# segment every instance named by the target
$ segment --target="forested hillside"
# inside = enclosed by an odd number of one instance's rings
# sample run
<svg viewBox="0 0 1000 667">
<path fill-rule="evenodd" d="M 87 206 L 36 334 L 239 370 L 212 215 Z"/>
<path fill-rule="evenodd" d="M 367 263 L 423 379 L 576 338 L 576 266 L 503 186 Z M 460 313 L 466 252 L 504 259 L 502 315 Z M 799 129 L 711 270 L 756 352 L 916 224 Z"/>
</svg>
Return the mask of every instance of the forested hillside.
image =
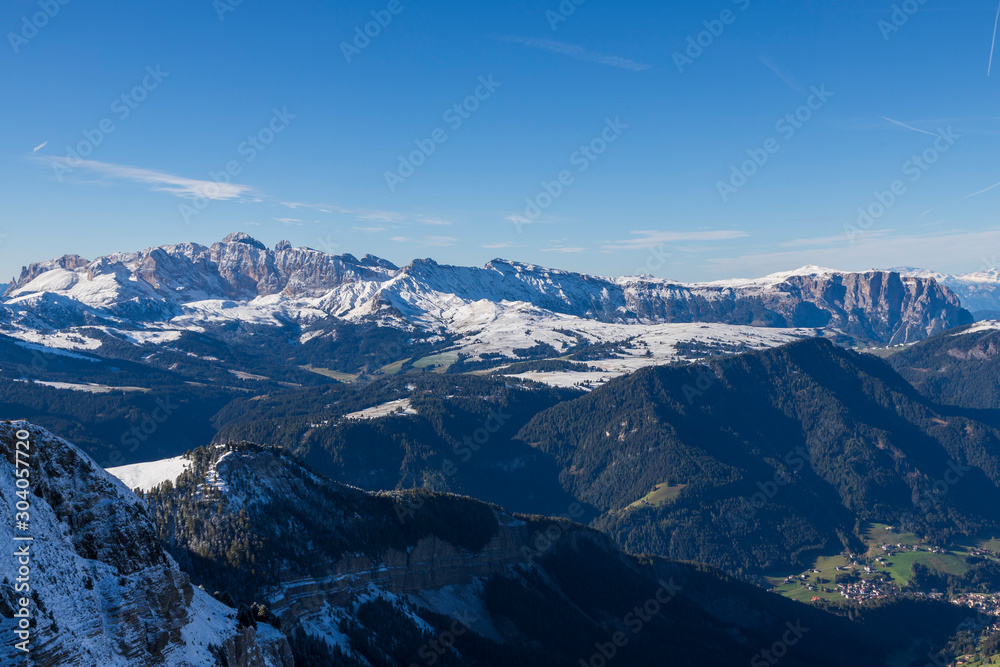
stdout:
<svg viewBox="0 0 1000 667">
<path fill-rule="evenodd" d="M 990 415 L 937 404 L 920 394 L 881 359 L 841 349 L 822 339 L 766 350 L 693 365 L 649 368 L 610 382 L 586 395 L 503 378 L 464 375 L 417 374 L 382 379 L 364 386 L 277 391 L 259 399 L 239 399 L 218 414 L 219 441 L 243 439 L 281 444 L 330 477 L 370 490 L 423 488 L 471 495 L 519 511 L 559 515 L 571 502 L 579 502 L 594 526 L 610 533 L 628 550 L 711 563 L 752 579 L 771 569 L 804 564 L 812 554 L 857 547 L 860 521 L 896 523 L 938 540 L 1000 527 L 1000 509 L 980 500 L 995 492 L 1000 481 L 1000 436 Z M 399 405 L 394 414 L 376 418 L 346 418 L 351 412 L 380 405 Z"/>
<path fill-rule="evenodd" d="M 934 400 L 951 405 L 992 410 L 1000 409 L 1000 323 L 984 322 L 972 326 L 950 331 L 909 347 L 887 358 L 893 367 L 923 393 Z"/>
<path fill-rule="evenodd" d="M 422 492 L 371 495 L 326 480 L 283 451 L 244 443 L 193 450 L 191 467 L 180 478 L 145 495 L 163 543 L 197 583 L 239 609 L 240 624 L 271 623 L 288 635 L 298 665 L 423 664 L 436 637 L 451 636 L 433 662 L 454 667 L 515 665 L 573 667 L 595 655 L 638 666 L 661 666 L 665 659 L 682 664 L 726 665 L 749 662 L 783 640 L 787 664 L 817 667 L 851 664 L 876 666 L 909 650 L 931 651 L 943 647 L 973 611 L 942 603 L 902 599 L 884 602 L 861 613 L 856 609 L 824 610 L 797 603 L 731 579 L 711 567 L 623 554 L 603 535 L 563 519 L 514 515 L 472 499 Z M 334 647 L 322 637 L 337 637 Z"/>
</svg>

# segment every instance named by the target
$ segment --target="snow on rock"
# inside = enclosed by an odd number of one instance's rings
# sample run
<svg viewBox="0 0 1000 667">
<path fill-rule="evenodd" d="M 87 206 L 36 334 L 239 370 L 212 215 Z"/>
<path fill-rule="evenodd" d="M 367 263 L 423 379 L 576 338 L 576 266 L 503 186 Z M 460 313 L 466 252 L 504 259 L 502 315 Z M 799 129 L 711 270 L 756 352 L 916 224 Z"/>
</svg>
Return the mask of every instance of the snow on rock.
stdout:
<svg viewBox="0 0 1000 667">
<path fill-rule="evenodd" d="M 368 420 L 377 419 L 383 417 L 398 415 L 414 415 L 418 412 L 412 408 L 410 398 L 406 398 L 389 402 L 363 410 L 345 415 L 343 419 L 350 420 Z"/>
<path fill-rule="evenodd" d="M 985 320 L 951 334 L 953 336 L 958 336 L 994 330 L 1000 330 L 1000 321 L 996 320 Z"/>
<path fill-rule="evenodd" d="M 27 430 L 30 446 L 17 458 L 27 462 L 31 471 L 27 528 L 0 521 L 0 540 L 10 548 L 28 546 L 28 590 L 16 591 L 9 579 L 0 591 L 4 607 L 18 609 L 21 596 L 33 600 L 27 608 L 35 621 L 30 640 L 32 664 L 68 667 L 122 667 L 155 666 L 198 667 L 216 664 L 210 646 L 220 647 L 229 663 L 259 667 L 292 667 L 289 645 L 276 631 L 236 632 L 235 611 L 192 586 L 188 578 L 160 546 L 158 535 L 144 502 L 76 447 L 27 422 L 0 423 L 0 446 L 4 455 L 0 465 L 0 496 L 13 519 L 18 500 L 15 471 L 17 432 Z M 15 618 L 0 617 L 0 632 L 8 639 L 0 645 L 0 664 L 21 664 L 26 655 L 14 647 Z M 15 542 L 15 536 L 33 538 Z"/>
<path fill-rule="evenodd" d="M 124 483 L 129 489 L 147 491 L 167 481 L 175 481 L 177 477 L 190 467 L 192 463 L 190 459 L 181 456 L 173 458 L 145 463 L 134 464 L 107 469 L 106 471 Z"/>
<path fill-rule="evenodd" d="M 813 266 L 759 278 L 688 284 L 647 277 L 604 278 L 498 259 L 481 268 L 439 265 L 432 260 L 417 260 L 402 269 L 373 257 L 334 256 L 282 242 L 273 251 L 242 233 L 208 247 L 188 243 L 117 254 L 89 261 L 75 255 L 27 266 L 6 291 L 4 305 L 14 323 L 34 331 L 92 324 L 111 326 L 121 331 L 142 330 L 154 324 L 177 331 L 236 321 L 269 326 L 316 323 L 330 318 L 352 321 L 365 319 L 453 334 L 468 326 L 485 325 L 507 313 L 538 313 L 613 324 L 654 324 L 703 321 L 743 324 L 754 311 L 753 321 L 781 326 L 819 326 L 886 343 L 912 342 L 964 323 L 968 316 L 951 292 L 939 286 L 933 277 L 901 277 L 898 272 L 845 273 Z M 161 340 L 135 335 L 136 344 Z"/>
</svg>

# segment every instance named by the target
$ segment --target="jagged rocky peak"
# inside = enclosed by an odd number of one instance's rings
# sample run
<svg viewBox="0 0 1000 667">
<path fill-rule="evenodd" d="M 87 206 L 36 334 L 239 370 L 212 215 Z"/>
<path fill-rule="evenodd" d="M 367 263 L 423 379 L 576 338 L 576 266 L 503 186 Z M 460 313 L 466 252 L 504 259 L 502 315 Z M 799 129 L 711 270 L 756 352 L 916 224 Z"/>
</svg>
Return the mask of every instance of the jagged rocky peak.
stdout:
<svg viewBox="0 0 1000 667">
<path fill-rule="evenodd" d="M 32 281 L 39 276 L 52 270 L 61 269 L 70 271 L 87 266 L 90 261 L 76 254 L 70 254 L 56 259 L 33 263 L 22 268 L 20 276 L 12 279 L 5 293 L 10 293 Z"/>
<path fill-rule="evenodd" d="M 606 278 L 501 259 L 492 260 L 483 268 L 439 264 L 432 259 L 416 259 L 403 269 L 374 256 L 333 255 L 281 241 L 272 250 L 244 232 L 235 232 L 208 248 L 191 243 L 165 246 L 134 253 L 117 253 L 91 262 L 74 255 L 32 265 L 5 291 L 7 296 L 57 295 L 65 300 L 57 306 L 45 299 L 27 298 L 16 304 L 20 317 L 58 330 L 80 320 L 122 320 L 137 324 L 166 321 L 192 309 L 197 318 L 219 318 L 205 302 L 233 300 L 249 304 L 260 297 L 282 297 L 254 305 L 257 322 L 275 321 L 269 308 L 296 319 L 372 317 L 389 304 L 403 325 L 447 330 L 463 308 L 441 310 L 442 303 L 493 304 L 498 312 L 528 306 L 556 316 L 570 316 L 616 324 L 711 323 L 776 327 L 826 328 L 869 343 L 909 343 L 973 320 L 955 294 L 931 277 L 908 277 L 892 271 L 849 273 L 813 266 L 757 278 L 688 284 L 644 277 Z M 320 298 L 320 304 L 305 304 L 300 300 Z"/>
<path fill-rule="evenodd" d="M 25 589 L 16 590 L 9 580 L 0 590 L 0 629 L 6 637 L 14 637 L 15 610 L 27 609 L 33 624 L 28 640 L 32 665 L 71 667 L 158 665 L 182 667 L 215 664 L 219 655 L 230 664 L 251 667 L 291 667 L 290 647 L 278 631 L 268 627 L 238 629 L 235 611 L 194 586 L 160 544 L 158 531 L 144 502 L 73 445 L 26 421 L 0 423 L 0 499 L 11 508 L 26 490 L 29 520 L 24 524 L 0 523 L 0 541 L 21 549 Z M 0 648 L 0 664 L 20 664 L 26 655 L 7 640 Z M 28 477 L 17 477 L 17 469 L 30 469 Z M 24 608 L 22 598 L 31 600 Z"/>
<path fill-rule="evenodd" d="M 399 269 L 397 266 L 387 260 L 378 257 L 371 254 L 366 254 L 360 263 L 365 266 L 382 268 L 392 271 L 398 271 Z"/>
<path fill-rule="evenodd" d="M 228 235 L 222 239 L 221 243 L 226 244 L 230 244 L 237 243 L 249 245 L 266 251 L 267 247 L 262 243 L 244 232 L 235 232 Z"/>
</svg>

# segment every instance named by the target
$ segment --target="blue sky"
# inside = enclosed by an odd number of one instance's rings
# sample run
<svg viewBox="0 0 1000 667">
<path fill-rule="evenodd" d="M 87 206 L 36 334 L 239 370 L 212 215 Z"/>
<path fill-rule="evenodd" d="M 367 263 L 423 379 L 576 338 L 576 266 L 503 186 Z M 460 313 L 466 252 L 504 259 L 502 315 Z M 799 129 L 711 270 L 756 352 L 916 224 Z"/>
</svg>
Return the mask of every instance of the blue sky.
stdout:
<svg viewBox="0 0 1000 667">
<path fill-rule="evenodd" d="M 187 240 L 209 245 L 231 231 L 246 231 L 270 245 L 282 239 L 336 253 L 373 253 L 403 265 L 415 257 L 479 266 L 495 256 L 604 275 L 646 273 L 684 281 L 750 276 L 812 264 L 848 269 L 913 265 L 957 273 L 993 267 L 1000 253 L 999 188 L 988 190 L 1000 180 L 1000 66 L 987 77 L 997 6 L 991 1 L 909 1 L 910 15 L 890 1 L 704 0 L 683 3 L 582 1 L 537 0 L 460 4 L 426 0 L 352 0 L 281 3 L 252 0 L 113 1 L 10 0 L 0 11 L 5 130 L 0 136 L 0 177 L 4 181 L 0 241 L 0 277 L 14 275 L 23 264 L 73 252 L 89 257 Z M 883 211 L 859 224 L 859 208 L 877 213 Z M 734 166 L 751 176 L 732 180 Z"/>
</svg>

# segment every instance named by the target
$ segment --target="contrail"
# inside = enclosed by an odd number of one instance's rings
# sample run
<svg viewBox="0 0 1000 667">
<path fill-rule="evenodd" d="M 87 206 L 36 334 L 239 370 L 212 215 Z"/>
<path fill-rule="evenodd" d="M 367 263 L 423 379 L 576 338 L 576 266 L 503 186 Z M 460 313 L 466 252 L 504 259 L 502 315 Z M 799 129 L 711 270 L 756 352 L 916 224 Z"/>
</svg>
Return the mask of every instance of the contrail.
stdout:
<svg viewBox="0 0 1000 667">
<path fill-rule="evenodd" d="M 996 40 L 997 28 L 998 24 L 1000 24 L 1000 5 L 998 5 L 998 9 L 997 16 L 995 20 L 995 24 L 992 43 L 988 69 L 988 78 L 990 75 Z"/>
<path fill-rule="evenodd" d="M 939 135 L 923 130 L 914 127 L 898 121 L 892 119 L 884 116 L 879 116 L 883 119 L 900 126 L 914 131 L 924 133 L 933 136 L 939 136 Z"/>
<path fill-rule="evenodd" d="M 33 152 L 38 152 L 38 151 L 46 146 L 48 142 L 46 141 L 40 145 L 35 148 L 34 148 Z"/>
<path fill-rule="evenodd" d="M 994 189 L 1000 187 L 1000 183 L 996 183 L 996 184 L 984 189 L 961 198 L 961 199 L 957 201 L 962 201 L 970 198 L 984 193 Z"/>
</svg>

